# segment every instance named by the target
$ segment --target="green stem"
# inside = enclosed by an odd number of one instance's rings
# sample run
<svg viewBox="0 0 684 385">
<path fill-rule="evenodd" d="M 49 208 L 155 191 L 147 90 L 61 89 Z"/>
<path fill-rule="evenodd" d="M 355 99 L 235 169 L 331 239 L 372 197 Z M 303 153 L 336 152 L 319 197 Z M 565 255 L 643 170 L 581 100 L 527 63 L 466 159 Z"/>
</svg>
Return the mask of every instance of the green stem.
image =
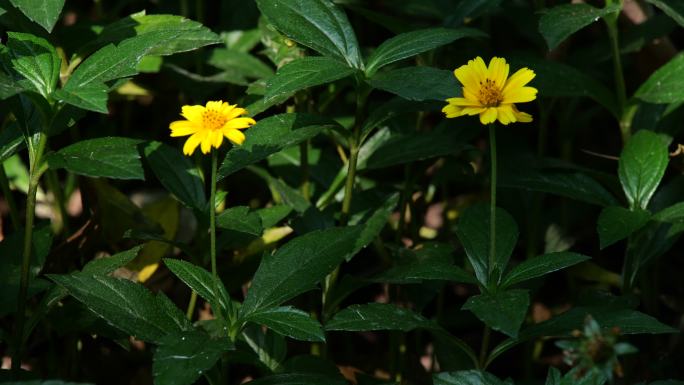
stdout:
<svg viewBox="0 0 684 385">
<path fill-rule="evenodd" d="M 301 189 L 303 197 L 308 201 L 310 200 L 309 173 L 309 161 L 308 156 L 309 140 L 300 143 L 300 160 L 301 182 Z"/>
<path fill-rule="evenodd" d="M 65 195 L 60 185 L 57 173 L 53 170 L 48 170 L 46 174 L 46 181 L 49 188 L 52 193 L 59 213 L 60 221 L 54 226 L 55 232 L 64 231 L 64 233 L 69 234 L 68 214 L 66 209 L 65 200 Z"/>
<path fill-rule="evenodd" d="M 191 296 L 186 312 L 186 318 L 191 321 L 193 317 L 197 299 L 197 294 L 194 290 L 191 292 Z"/>
<path fill-rule="evenodd" d="M 610 41 L 614 70 L 614 78 L 618 102 L 618 107 L 620 130 L 623 143 L 624 144 L 628 141 L 631 135 L 631 126 L 623 124 L 624 116 L 627 106 L 627 96 L 620 51 L 619 44 L 617 22 L 620 11 L 619 10 L 604 17 L 607 28 Z"/>
<path fill-rule="evenodd" d="M 216 209 L 215 204 L 218 158 L 217 150 L 213 150 L 211 153 L 212 157 L 210 194 L 209 205 L 210 231 L 210 254 L 212 275 L 215 281 L 218 281 L 217 267 L 216 262 L 216 232 L 215 225 Z M 214 309 L 218 312 L 220 309 Z"/>
<path fill-rule="evenodd" d="M 490 184 L 490 244 L 488 264 L 489 264 L 488 271 L 490 280 L 495 278 L 491 276 L 496 262 L 496 211 L 497 167 L 496 131 L 495 124 L 489 124 L 490 150 L 490 159 L 491 157 L 490 168 L 491 175 Z"/>
<path fill-rule="evenodd" d="M 491 334 L 491 329 L 486 324 L 483 333 L 482 342 L 479 357 L 479 368 L 484 368 L 487 361 L 487 358 Z"/>
<path fill-rule="evenodd" d="M 10 188 L 10 184 L 4 168 L 3 164 L 0 164 L 0 186 L 7 202 L 9 208 L 10 214 L 10 218 L 12 222 L 14 229 L 18 231 L 21 227 L 20 215 Z"/>
<path fill-rule="evenodd" d="M 42 163 L 42 159 L 47 143 L 47 136 L 43 134 L 39 134 L 38 142 L 34 147 L 32 143 L 29 143 L 29 158 L 30 162 L 29 171 L 29 184 L 26 207 L 26 221 L 24 231 L 24 239 L 20 283 L 20 288 L 17 301 L 18 303 L 16 323 L 16 344 L 12 361 L 12 369 L 15 374 L 19 373 L 21 367 L 21 363 L 24 329 L 27 294 L 29 281 L 29 275 L 32 251 L 32 239 L 35 215 L 36 197 L 41 175 L 45 172 L 46 168 Z"/>
</svg>

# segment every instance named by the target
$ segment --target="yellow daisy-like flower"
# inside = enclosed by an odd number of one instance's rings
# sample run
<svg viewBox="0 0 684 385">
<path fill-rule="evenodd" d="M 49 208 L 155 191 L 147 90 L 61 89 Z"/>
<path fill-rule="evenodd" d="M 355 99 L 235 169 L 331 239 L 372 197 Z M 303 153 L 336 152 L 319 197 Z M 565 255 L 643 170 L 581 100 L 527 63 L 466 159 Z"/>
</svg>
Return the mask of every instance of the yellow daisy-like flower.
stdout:
<svg viewBox="0 0 684 385">
<path fill-rule="evenodd" d="M 487 67 L 481 56 L 454 70 L 455 76 L 463 86 L 462 89 L 463 97 L 456 97 L 447 99 L 448 105 L 442 109 L 447 118 L 479 114 L 482 125 L 492 123 L 498 119 L 504 125 L 514 122 L 529 122 L 533 120 L 530 114 L 518 111 L 515 104 L 533 101 L 536 97 L 537 89 L 526 85 L 535 77 L 535 73 L 527 68 L 522 68 L 509 77 L 509 66 L 503 58 L 493 57 Z"/>
<path fill-rule="evenodd" d="M 191 155 L 199 145 L 203 154 L 207 154 L 211 151 L 211 147 L 220 148 L 224 137 L 232 142 L 239 145 L 245 141 L 245 135 L 240 130 L 250 127 L 256 123 L 254 119 L 247 117 L 239 117 L 247 113 L 245 109 L 220 101 L 208 101 L 205 106 L 199 105 L 183 105 L 181 114 L 186 120 L 175 121 L 170 123 L 171 137 L 190 136 L 184 144 L 183 151 L 184 155 Z"/>
</svg>

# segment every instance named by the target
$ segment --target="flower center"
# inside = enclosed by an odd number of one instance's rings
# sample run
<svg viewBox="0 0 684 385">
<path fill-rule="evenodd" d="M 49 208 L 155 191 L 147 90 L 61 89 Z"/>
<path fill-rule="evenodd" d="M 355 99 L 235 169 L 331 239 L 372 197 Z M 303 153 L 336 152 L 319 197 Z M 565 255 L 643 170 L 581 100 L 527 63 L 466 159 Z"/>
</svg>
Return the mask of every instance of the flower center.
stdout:
<svg viewBox="0 0 684 385">
<path fill-rule="evenodd" d="M 212 109 L 205 109 L 202 115 L 203 120 L 203 124 L 205 128 L 213 130 L 217 130 L 221 128 L 226 123 L 226 119 L 224 115 L 220 112 Z"/>
<path fill-rule="evenodd" d="M 485 79 L 485 81 L 480 83 L 479 96 L 479 100 L 481 104 L 487 107 L 495 107 L 499 105 L 503 100 L 502 93 L 500 89 L 494 81 L 490 79 Z"/>
</svg>

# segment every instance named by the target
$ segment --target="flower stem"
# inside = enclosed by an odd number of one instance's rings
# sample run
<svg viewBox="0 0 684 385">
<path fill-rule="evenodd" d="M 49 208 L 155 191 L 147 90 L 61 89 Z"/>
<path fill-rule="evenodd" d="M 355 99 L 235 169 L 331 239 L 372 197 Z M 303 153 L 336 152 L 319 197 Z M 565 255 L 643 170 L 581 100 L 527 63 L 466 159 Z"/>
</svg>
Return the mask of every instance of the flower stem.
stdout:
<svg viewBox="0 0 684 385">
<path fill-rule="evenodd" d="M 491 157 L 490 168 L 491 175 L 490 182 L 490 246 L 489 250 L 488 271 L 491 281 L 493 271 L 496 261 L 496 214 L 497 164 L 496 133 L 496 129 L 494 124 L 489 124 L 490 150 L 490 159 Z"/>
<path fill-rule="evenodd" d="M 490 339 L 491 335 L 491 330 L 489 326 L 485 325 L 483 332 L 481 347 L 479 357 L 479 369 L 483 371 L 486 364 L 489 346 Z"/>
<path fill-rule="evenodd" d="M 212 157 L 210 191 L 209 208 L 210 230 L 210 252 L 212 276 L 213 276 L 214 280 L 218 281 L 217 267 L 216 262 L 216 228 L 215 224 L 216 210 L 215 204 L 218 161 L 218 157 L 217 150 L 211 151 Z M 218 291 L 214 293 L 218 296 Z M 220 309 L 214 309 L 218 312 Z"/>
<path fill-rule="evenodd" d="M 42 161 L 42 157 L 47 143 L 47 136 L 44 134 L 39 134 L 38 142 L 34 147 L 30 142 L 29 149 L 30 154 L 29 177 L 29 183 L 26 207 L 26 221 L 24 229 L 24 243 L 23 247 L 21 271 L 16 323 L 16 344 L 12 361 L 12 370 L 16 375 L 21 367 L 21 362 L 25 319 L 26 304 L 29 280 L 29 275 L 32 251 L 32 239 L 35 215 L 36 197 L 41 175 L 45 172 L 46 168 Z"/>
<path fill-rule="evenodd" d="M 619 45 L 617 22 L 620 11 L 619 10 L 604 17 L 607 28 L 610 41 L 614 70 L 614 78 L 618 102 L 619 123 L 621 136 L 624 145 L 629 139 L 631 135 L 631 128 L 629 124 L 624 124 L 627 107 L 627 97 L 620 52 Z"/>
<path fill-rule="evenodd" d="M 186 318 L 191 321 L 192 321 L 192 317 L 193 317 L 197 299 L 197 293 L 193 290 L 191 293 L 191 295 L 186 312 Z"/>
</svg>

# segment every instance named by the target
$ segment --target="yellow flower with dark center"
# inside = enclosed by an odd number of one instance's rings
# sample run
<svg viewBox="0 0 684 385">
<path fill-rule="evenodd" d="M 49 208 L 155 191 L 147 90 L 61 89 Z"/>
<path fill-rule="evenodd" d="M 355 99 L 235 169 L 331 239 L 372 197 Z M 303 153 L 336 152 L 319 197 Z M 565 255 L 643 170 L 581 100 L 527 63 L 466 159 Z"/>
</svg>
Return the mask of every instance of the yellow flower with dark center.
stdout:
<svg viewBox="0 0 684 385">
<path fill-rule="evenodd" d="M 239 117 L 246 114 L 246 110 L 222 101 L 208 101 L 205 106 L 199 105 L 183 105 L 181 114 L 186 120 L 175 121 L 170 124 L 171 137 L 180 137 L 190 135 L 183 148 L 184 155 L 191 155 L 199 145 L 203 154 L 207 154 L 211 151 L 211 147 L 219 148 L 223 142 L 224 137 L 234 143 L 240 145 L 245 141 L 245 135 L 240 131 L 256 123 L 254 119 L 247 117 Z"/>
<path fill-rule="evenodd" d="M 527 68 L 522 68 L 509 77 L 509 66 L 503 58 L 493 57 L 487 67 L 481 56 L 454 70 L 455 76 L 463 86 L 462 91 L 463 97 L 455 97 L 446 100 L 449 104 L 442 109 L 447 118 L 479 114 L 481 124 L 489 124 L 497 120 L 505 125 L 514 122 L 529 122 L 533 120 L 530 114 L 518 111 L 515 104 L 533 101 L 536 97 L 537 89 L 526 85 L 535 77 L 535 73 Z"/>
</svg>

